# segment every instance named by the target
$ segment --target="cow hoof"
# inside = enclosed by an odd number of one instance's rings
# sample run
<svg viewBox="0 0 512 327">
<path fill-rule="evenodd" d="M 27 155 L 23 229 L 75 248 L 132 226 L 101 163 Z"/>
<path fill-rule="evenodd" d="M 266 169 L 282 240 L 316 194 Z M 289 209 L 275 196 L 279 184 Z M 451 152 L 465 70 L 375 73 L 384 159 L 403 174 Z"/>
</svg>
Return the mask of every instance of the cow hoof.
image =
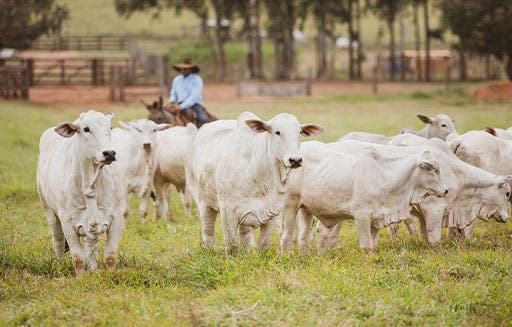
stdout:
<svg viewBox="0 0 512 327">
<path fill-rule="evenodd" d="M 108 255 L 106 259 L 107 268 L 108 270 L 112 270 L 116 268 L 116 256 L 114 255 Z"/>
</svg>

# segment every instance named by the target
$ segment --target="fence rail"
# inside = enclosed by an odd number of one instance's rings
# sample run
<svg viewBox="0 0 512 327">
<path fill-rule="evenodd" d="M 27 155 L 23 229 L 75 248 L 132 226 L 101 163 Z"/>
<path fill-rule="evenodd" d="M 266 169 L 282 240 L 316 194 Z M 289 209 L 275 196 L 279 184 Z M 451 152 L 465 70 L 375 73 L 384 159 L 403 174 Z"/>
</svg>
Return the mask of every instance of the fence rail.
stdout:
<svg viewBox="0 0 512 327">
<path fill-rule="evenodd" d="M 45 38 L 41 38 L 34 42 L 32 48 L 36 50 L 42 50 L 59 51 L 66 50 L 89 51 L 94 50 L 99 51 L 103 50 L 112 51 L 126 51 L 131 38 L 124 36 L 64 36 L 66 37 Z"/>
</svg>

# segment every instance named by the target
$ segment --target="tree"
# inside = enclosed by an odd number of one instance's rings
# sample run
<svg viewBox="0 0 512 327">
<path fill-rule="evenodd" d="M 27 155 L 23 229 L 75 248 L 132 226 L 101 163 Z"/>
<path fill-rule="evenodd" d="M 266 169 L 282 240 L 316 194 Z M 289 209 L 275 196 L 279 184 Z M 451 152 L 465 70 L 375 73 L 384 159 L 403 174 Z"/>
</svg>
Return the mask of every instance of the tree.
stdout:
<svg viewBox="0 0 512 327">
<path fill-rule="evenodd" d="M 460 49 L 481 55 L 492 55 L 502 62 L 506 65 L 506 72 L 509 80 L 512 80 L 512 1 L 508 0 L 491 0 L 487 1 L 471 0 L 444 0 L 442 4 L 442 24 L 460 39 L 457 45 Z"/>
<path fill-rule="evenodd" d="M 388 28 L 390 39 L 389 47 L 390 75 L 391 80 L 395 80 L 396 70 L 396 55 L 395 32 L 394 27 L 397 15 L 399 15 L 400 7 L 397 1 L 393 0 L 367 0 L 367 8 L 377 15 L 380 19 L 385 20 Z"/>
<path fill-rule="evenodd" d="M 295 41 L 293 36 L 293 32 L 295 28 L 301 7 L 299 1 L 295 0 L 263 0 L 268 16 L 268 32 L 274 40 L 275 56 L 276 60 L 275 65 L 275 76 L 279 79 L 291 79 L 295 78 L 295 59 L 296 55 L 295 48 Z"/>
<path fill-rule="evenodd" d="M 224 46 L 228 39 L 232 20 L 237 6 L 240 2 L 236 0 L 204 0 L 165 0 L 160 1 L 156 0 L 115 0 L 115 7 L 119 14 L 127 16 L 131 15 L 134 11 L 143 11 L 149 9 L 161 9 L 162 7 L 173 8 L 178 14 L 183 10 L 188 10 L 194 13 L 201 19 L 202 25 L 204 27 L 208 18 L 208 12 L 209 8 L 208 4 L 210 4 L 214 11 L 216 24 L 215 29 L 216 50 L 218 67 L 218 73 L 217 75 L 219 80 L 224 80 L 226 71 L 226 63 Z"/>
<path fill-rule="evenodd" d="M 247 56 L 247 65 L 251 79 L 259 79 L 264 77 L 262 62 L 262 45 L 260 29 L 260 0 L 249 0 L 248 2 L 244 1 L 239 1 L 238 10 L 244 21 L 244 31 L 247 38 L 248 51 Z"/>
<path fill-rule="evenodd" d="M 54 0 L 28 0 L 21 3 L 16 0 L 2 0 L 0 3 L 0 48 L 9 47 L 11 48 L 22 49 L 30 48 L 33 42 L 41 35 L 60 32 L 62 24 L 69 16 L 66 6 L 56 5 Z"/>
</svg>

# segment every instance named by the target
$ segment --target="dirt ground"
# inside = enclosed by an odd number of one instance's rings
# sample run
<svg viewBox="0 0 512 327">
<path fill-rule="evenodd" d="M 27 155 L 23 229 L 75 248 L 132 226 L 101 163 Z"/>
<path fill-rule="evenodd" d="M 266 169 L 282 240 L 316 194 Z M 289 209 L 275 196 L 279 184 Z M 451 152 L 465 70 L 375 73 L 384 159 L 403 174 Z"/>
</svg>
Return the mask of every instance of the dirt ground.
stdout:
<svg viewBox="0 0 512 327">
<path fill-rule="evenodd" d="M 512 83 L 504 81 L 496 81 L 484 85 L 472 91 L 468 94 L 469 96 L 487 100 L 499 100 L 512 99 Z"/>
<path fill-rule="evenodd" d="M 58 106 L 63 107 L 70 105 L 77 106 L 105 106 L 114 104 L 109 99 L 110 89 L 106 86 L 102 87 L 84 86 L 68 86 L 36 87 L 30 89 L 29 97 L 31 102 Z M 312 88 L 312 98 L 319 98 L 340 95 L 371 95 L 373 91 L 372 83 L 366 82 L 314 82 Z M 237 97 L 236 92 L 235 84 L 229 83 L 206 83 L 203 93 L 205 103 L 209 100 L 217 100 L 254 99 L 254 97 Z M 397 83 L 379 83 L 378 88 L 378 94 L 396 94 L 420 91 L 430 91 L 444 87 L 439 84 Z M 141 98 L 148 102 L 155 101 L 159 93 L 159 87 L 133 87 L 126 90 L 126 102 L 137 102 Z M 267 97 L 258 97 L 258 99 L 270 99 Z"/>
</svg>

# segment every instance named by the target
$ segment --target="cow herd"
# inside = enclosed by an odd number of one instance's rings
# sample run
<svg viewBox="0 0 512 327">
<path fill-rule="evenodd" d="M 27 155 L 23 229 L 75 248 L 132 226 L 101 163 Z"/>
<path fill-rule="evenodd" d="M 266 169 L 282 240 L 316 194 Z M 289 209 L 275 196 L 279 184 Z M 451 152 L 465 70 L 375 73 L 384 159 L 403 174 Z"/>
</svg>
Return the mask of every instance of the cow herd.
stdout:
<svg viewBox="0 0 512 327">
<path fill-rule="evenodd" d="M 54 249 L 59 259 L 63 258 L 67 243 L 77 277 L 85 268 L 97 270 L 98 242 L 103 232 L 107 235 L 104 257 L 107 268 L 115 268 L 121 235 L 129 212 L 128 199 L 132 193 L 141 199 L 139 213 L 143 223 L 147 218 L 150 197 L 155 203 L 155 217 L 165 220 L 172 215 L 169 203 L 171 189 L 175 186 L 181 195 L 186 213 L 191 216 L 192 202 L 196 203 L 202 226 L 202 241 L 206 248 L 214 248 L 216 216 L 220 216 L 226 251 L 235 255 L 241 248 L 247 252 L 252 246 L 267 248 L 270 244 L 273 228 L 279 227 L 281 251 L 285 253 L 296 245 L 305 253 L 311 248 L 313 217 L 317 217 L 317 248 L 320 253 L 337 246 L 342 220 L 353 219 L 359 236 L 360 248 L 367 252 L 375 251 L 380 229 L 389 226 L 393 236 L 399 222 L 404 221 L 412 234 L 416 232 L 412 217 L 418 217 L 422 238 L 432 246 L 440 241 L 442 228 L 448 228 L 448 236 L 460 234 L 470 238 L 476 221 L 494 219 L 500 222 L 508 221 L 511 188 L 512 132 L 487 127 L 484 131 L 471 131 L 463 135 L 458 134 L 451 118 L 445 115 L 430 117 L 417 115 L 427 125 L 421 132 L 405 128 L 400 135 L 390 136 L 353 131 L 332 144 L 313 141 L 301 142 L 300 137 L 316 137 L 325 130 L 317 124 L 302 124 L 291 114 L 281 113 L 266 122 L 250 112 L 241 113 L 236 120 L 215 120 L 198 128 L 194 125 L 179 126 L 142 119 L 119 123 L 119 128 L 112 128 L 112 114 L 103 114 L 92 110 L 82 114 L 72 123 L 66 122 L 45 131 L 41 137 L 37 174 L 37 187 L 43 210 L 52 231 Z M 253 230 L 260 227 L 260 233 L 257 242 Z"/>
</svg>

